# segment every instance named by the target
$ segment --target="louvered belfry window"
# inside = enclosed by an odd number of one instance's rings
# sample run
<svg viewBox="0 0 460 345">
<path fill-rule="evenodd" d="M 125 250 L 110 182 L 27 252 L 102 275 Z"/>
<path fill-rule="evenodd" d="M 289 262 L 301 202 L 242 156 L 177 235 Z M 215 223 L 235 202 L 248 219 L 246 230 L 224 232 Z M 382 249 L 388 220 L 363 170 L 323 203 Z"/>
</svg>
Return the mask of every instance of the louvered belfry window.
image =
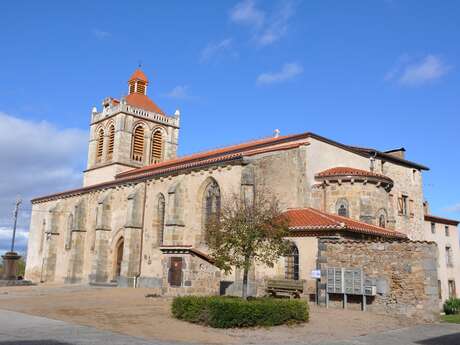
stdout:
<svg viewBox="0 0 460 345">
<path fill-rule="evenodd" d="M 98 132 L 97 140 L 96 157 L 96 161 L 99 162 L 101 161 L 103 153 L 104 132 L 101 128 Z"/>
<path fill-rule="evenodd" d="M 111 160 L 113 156 L 114 147 L 115 133 L 115 128 L 113 124 L 109 127 L 109 139 L 107 151 L 107 156 L 108 160 Z"/>
<path fill-rule="evenodd" d="M 143 126 L 140 125 L 135 128 L 133 135 L 133 143 L 132 154 L 132 158 L 134 161 L 141 162 L 143 161 L 144 143 L 144 130 Z"/>
<path fill-rule="evenodd" d="M 156 130 L 158 131 L 155 131 L 152 137 L 151 152 L 151 163 L 157 163 L 161 161 L 163 157 L 163 136 L 161 130 Z"/>
<path fill-rule="evenodd" d="M 136 92 L 141 94 L 145 94 L 145 83 L 138 81 L 137 82 L 137 88 Z"/>
<path fill-rule="evenodd" d="M 135 92 L 135 82 L 133 81 L 132 80 L 129 84 L 129 94 L 131 94 Z"/>
</svg>

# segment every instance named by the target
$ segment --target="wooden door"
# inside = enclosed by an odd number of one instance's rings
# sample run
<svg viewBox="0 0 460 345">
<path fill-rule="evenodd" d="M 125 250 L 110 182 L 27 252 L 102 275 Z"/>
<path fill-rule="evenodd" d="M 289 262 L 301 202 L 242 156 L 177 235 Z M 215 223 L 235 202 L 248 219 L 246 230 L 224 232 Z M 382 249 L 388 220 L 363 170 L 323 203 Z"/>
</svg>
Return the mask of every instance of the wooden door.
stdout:
<svg viewBox="0 0 460 345">
<path fill-rule="evenodd" d="M 170 286 L 181 286 L 182 284 L 182 273 L 183 259 L 180 257 L 172 257 L 170 260 L 170 266 L 168 274 L 169 282 Z"/>
</svg>

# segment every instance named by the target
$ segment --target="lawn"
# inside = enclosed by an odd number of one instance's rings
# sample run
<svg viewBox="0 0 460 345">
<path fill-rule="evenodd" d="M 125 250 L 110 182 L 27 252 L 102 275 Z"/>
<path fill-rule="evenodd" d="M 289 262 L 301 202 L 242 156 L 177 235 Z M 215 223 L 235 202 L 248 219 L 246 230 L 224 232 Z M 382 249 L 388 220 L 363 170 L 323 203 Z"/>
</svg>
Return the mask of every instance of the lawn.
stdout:
<svg viewBox="0 0 460 345">
<path fill-rule="evenodd" d="M 460 323 L 460 314 L 452 314 L 450 315 L 443 315 L 441 318 L 442 321 L 452 323 Z"/>
</svg>

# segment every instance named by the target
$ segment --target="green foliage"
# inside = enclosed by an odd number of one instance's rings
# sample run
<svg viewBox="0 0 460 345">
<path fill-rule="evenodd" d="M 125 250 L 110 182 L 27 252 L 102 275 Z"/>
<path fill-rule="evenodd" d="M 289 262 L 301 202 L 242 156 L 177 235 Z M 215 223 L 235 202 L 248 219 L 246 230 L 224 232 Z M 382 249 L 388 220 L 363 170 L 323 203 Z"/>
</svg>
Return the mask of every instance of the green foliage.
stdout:
<svg viewBox="0 0 460 345">
<path fill-rule="evenodd" d="M 18 265 L 17 276 L 21 276 L 24 277 L 25 273 L 25 269 L 26 263 L 23 257 L 21 257 L 18 261 Z"/>
<path fill-rule="evenodd" d="M 445 301 L 443 306 L 444 312 L 448 315 L 455 314 L 459 314 L 460 312 L 460 299 L 456 298 L 449 298 L 449 299 Z"/>
<path fill-rule="evenodd" d="M 216 328 L 225 328 L 282 325 L 280 324 L 307 322 L 309 317 L 308 309 L 308 305 L 306 301 L 296 300 L 265 298 L 259 298 L 247 300 L 236 297 L 216 297 L 183 296 L 174 298 L 172 305 L 172 312 L 173 316 L 179 319 L 191 322 L 210 326 Z"/>
<path fill-rule="evenodd" d="M 282 216 L 277 198 L 267 196 L 265 192 L 259 192 L 249 200 L 239 195 L 234 195 L 225 201 L 219 216 L 208 221 L 205 231 L 209 254 L 213 259 L 216 266 L 229 274 L 233 268 L 243 269 L 245 278 L 252 264 L 256 261 L 271 267 L 278 258 L 288 252 L 289 242 L 284 239 L 289 235 L 288 221 Z M 243 277 L 243 296 L 246 296 L 246 282 Z"/>
</svg>

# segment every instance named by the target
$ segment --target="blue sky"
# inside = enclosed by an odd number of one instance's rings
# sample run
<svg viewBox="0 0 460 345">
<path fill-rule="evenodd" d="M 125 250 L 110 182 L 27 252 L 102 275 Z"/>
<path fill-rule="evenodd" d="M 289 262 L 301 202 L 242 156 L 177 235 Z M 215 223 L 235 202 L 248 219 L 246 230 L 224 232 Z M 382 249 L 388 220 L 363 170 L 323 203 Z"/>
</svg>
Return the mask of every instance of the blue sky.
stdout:
<svg viewBox="0 0 460 345">
<path fill-rule="evenodd" d="M 27 237 L 29 199 L 33 196 L 78 186 L 86 161 L 86 144 L 90 110 L 108 96 L 119 97 L 127 92 L 126 81 L 140 61 L 150 79 L 149 94 L 168 114 L 181 109 L 180 155 L 269 135 L 278 127 L 283 134 L 311 131 L 344 143 L 378 148 L 384 150 L 405 146 L 408 159 L 427 165 L 432 170 L 424 174 L 425 193 L 434 214 L 460 219 L 460 189 L 455 180 L 460 170 L 458 147 L 460 123 L 459 70 L 460 53 L 458 20 L 460 7 L 459 1 L 357 1 L 255 0 L 251 1 L 124 1 L 6 1 L 1 3 L 0 42 L 0 159 L 7 168 L 1 173 L 0 192 L 0 250 L 5 247 L 6 234 L 11 224 L 11 212 L 16 194 L 20 193 L 25 200 L 20 224 L 23 247 Z"/>
</svg>

